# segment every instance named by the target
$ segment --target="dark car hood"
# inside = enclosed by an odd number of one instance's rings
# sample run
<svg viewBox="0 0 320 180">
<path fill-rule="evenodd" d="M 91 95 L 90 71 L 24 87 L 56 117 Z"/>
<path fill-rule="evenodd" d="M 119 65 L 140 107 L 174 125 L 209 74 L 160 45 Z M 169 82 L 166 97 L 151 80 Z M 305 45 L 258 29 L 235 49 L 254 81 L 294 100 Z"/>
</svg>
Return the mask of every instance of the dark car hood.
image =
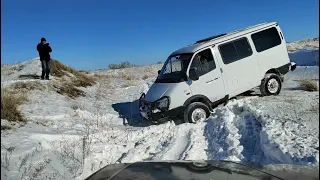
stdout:
<svg viewBox="0 0 320 180">
<path fill-rule="evenodd" d="M 310 167 L 290 165 L 263 165 L 248 163 L 239 163 L 228 161 L 204 161 L 200 162 L 188 161 L 159 161 L 155 162 L 142 162 L 118 164 L 114 164 L 106 166 L 87 178 L 86 180 L 123 180 L 121 179 L 130 180 L 172 180 L 170 179 L 179 180 L 208 180 L 212 179 L 222 180 L 226 179 L 231 180 L 277 180 L 281 179 L 308 180 L 314 180 L 319 179 L 319 169 L 315 167 Z"/>
</svg>

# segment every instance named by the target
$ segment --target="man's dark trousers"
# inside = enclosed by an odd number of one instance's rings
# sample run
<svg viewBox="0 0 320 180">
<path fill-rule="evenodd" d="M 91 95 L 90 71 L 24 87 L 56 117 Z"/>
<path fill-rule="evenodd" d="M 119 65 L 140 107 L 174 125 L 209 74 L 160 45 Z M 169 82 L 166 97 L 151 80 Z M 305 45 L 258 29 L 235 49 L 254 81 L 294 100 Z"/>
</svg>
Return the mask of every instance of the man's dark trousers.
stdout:
<svg viewBox="0 0 320 180">
<path fill-rule="evenodd" d="M 49 79 L 50 69 L 50 60 L 41 60 L 42 70 L 41 80 L 42 78 L 43 80 L 45 76 L 46 79 Z"/>
</svg>

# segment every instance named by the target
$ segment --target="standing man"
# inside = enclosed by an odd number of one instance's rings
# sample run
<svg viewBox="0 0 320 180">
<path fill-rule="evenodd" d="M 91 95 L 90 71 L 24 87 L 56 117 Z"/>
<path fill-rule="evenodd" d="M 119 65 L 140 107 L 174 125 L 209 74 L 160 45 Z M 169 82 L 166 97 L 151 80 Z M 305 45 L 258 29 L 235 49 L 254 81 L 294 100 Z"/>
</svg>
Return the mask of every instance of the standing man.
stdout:
<svg viewBox="0 0 320 180">
<path fill-rule="evenodd" d="M 52 52 L 52 50 L 48 43 L 47 43 L 45 38 L 41 38 L 41 42 L 37 45 L 37 50 L 39 54 L 42 67 L 42 72 L 41 79 L 47 78 L 45 79 L 49 80 L 50 68 L 50 62 L 51 58 L 50 56 L 50 52 Z"/>
</svg>

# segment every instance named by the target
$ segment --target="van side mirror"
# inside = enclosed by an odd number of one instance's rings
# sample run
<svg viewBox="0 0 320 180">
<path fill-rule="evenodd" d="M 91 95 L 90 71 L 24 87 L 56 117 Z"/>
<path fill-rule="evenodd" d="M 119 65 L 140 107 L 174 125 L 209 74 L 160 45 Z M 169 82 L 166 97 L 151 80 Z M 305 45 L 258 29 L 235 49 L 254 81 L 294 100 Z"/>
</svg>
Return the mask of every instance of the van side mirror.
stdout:
<svg viewBox="0 0 320 180">
<path fill-rule="evenodd" d="M 160 74 L 161 70 L 158 70 L 158 76 Z"/>
<path fill-rule="evenodd" d="M 194 81 L 198 80 L 199 78 L 197 70 L 197 68 L 190 68 L 189 73 L 189 78 Z"/>
</svg>

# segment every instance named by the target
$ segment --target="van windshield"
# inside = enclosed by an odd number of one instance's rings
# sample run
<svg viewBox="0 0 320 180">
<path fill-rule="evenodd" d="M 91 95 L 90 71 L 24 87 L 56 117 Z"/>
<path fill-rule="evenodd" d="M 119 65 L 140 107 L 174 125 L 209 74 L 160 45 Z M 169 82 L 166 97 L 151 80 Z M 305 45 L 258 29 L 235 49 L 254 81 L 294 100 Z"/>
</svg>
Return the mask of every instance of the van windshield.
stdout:
<svg viewBox="0 0 320 180">
<path fill-rule="evenodd" d="M 171 56 L 167 59 L 162 68 L 160 73 L 155 82 L 156 83 L 173 83 L 182 82 L 187 80 L 186 73 L 186 71 L 193 54 L 179 54 L 181 55 L 177 55 Z"/>
</svg>

